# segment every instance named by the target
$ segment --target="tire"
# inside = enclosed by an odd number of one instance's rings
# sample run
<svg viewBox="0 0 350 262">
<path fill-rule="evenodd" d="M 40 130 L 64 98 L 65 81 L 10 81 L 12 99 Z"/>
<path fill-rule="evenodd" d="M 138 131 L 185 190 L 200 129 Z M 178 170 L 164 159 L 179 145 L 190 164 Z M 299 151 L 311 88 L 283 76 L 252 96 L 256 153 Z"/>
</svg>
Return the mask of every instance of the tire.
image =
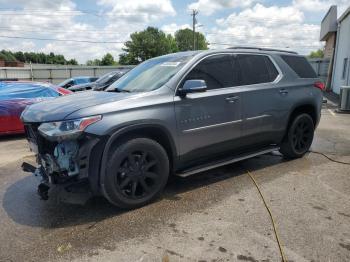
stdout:
<svg viewBox="0 0 350 262">
<path fill-rule="evenodd" d="M 284 157 L 290 159 L 299 158 L 303 156 L 308 152 L 313 140 L 314 134 L 314 124 L 312 119 L 309 114 L 304 113 L 296 116 L 293 120 L 281 145 L 280 150 Z"/>
<path fill-rule="evenodd" d="M 124 142 L 118 146 L 109 155 L 107 162 L 106 173 L 101 175 L 101 186 L 103 194 L 108 200 L 112 204 L 125 209 L 131 209 L 143 206 L 155 199 L 159 195 L 166 185 L 169 175 L 169 160 L 166 151 L 160 144 L 153 140 L 148 138 L 135 138 Z"/>
</svg>

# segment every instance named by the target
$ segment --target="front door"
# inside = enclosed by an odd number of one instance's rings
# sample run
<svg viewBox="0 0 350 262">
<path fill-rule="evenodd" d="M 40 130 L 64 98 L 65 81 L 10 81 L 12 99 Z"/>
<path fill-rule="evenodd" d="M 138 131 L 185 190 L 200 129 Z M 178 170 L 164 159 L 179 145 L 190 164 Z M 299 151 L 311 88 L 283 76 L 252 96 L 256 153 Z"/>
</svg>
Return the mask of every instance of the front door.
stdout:
<svg viewBox="0 0 350 262">
<path fill-rule="evenodd" d="M 177 96 L 175 98 L 175 108 L 180 146 L 180 152 L 182 163 L 188 163 L 192 160 L 204 159 L 208 156 L 213 158 L 217 155 L 221 154 L 228 150 L 232 150 L 236 146 L 238 146 L 241 132 L 241 100 L 240 93 L 235 87 L 237 80 L 235 70 L 233 66 L 230 54 L 220 54 L 207 57 L 197 64 L 187 75 L 180 85 L 180 88 L 186 80 L 195 79 L 205 80 L 207 87 L 207 92 L 187 94 L 184 98 Z"/>
</svg>

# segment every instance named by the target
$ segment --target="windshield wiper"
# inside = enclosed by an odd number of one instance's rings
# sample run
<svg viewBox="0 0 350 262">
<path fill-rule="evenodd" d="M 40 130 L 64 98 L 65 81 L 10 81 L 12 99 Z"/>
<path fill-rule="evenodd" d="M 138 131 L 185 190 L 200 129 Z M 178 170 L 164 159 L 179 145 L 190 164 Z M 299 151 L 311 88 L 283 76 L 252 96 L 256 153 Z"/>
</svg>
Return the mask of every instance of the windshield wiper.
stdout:
<svg viewBox="0 0 350 262">
<path fill-rule="evenodd" d="M 132 91 L 120 89 L 115 88 L 115 89 L 106 90 L 109 92 L 116 92 L 120 93 L 125 92 L 125 93 L 129 93 Z"/>
</svg>

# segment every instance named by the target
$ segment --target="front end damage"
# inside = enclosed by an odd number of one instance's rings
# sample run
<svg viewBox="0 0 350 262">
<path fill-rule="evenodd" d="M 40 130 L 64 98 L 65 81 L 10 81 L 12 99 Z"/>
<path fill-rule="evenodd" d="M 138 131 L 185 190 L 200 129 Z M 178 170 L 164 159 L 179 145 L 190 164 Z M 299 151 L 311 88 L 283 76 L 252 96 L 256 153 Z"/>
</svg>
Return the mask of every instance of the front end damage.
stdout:
<svg viewBox="0 0 350 262">
<path fill-rule="evenodd" d="M 93 195 L 97 193 L 91 188 L 91 177 L 98 176 L 98 168 L 95 166 L 98 165 L 101 154 L 96 152 L 97 145 L 101 142 L 100 138 L 81 132 L 77 135 L 63 137 L 59 136 L 55 137 L 48 137 L 39 130 L 40 124 L 32 123 L 25 123 L 25 130 L 31 151 L 36 155 L 37 168 L 27 163 L 21 164 L 24 171 L 33 173 L 40 181 L 37 191 L 42 200 L 46 200 L 50 198 L 54 198 L 60 201 L 77 204 L 83 204 Z M 95 161 L 90 161 L 92 157 Z M 92 166 L 90 162 L 95 162 Z"/>
</svg>

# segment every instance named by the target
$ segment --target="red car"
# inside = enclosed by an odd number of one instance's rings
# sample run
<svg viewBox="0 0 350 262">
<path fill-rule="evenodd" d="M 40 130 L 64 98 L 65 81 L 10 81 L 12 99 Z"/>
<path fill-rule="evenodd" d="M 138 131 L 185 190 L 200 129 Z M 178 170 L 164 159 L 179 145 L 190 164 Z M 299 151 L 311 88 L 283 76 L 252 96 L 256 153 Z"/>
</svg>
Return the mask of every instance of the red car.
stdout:
<svg viewBox="0 0 350 262">
<path fill-rule="evenodd" d="M 57 87 L 49 83 L 30 82 L 18 81 L 5 81 L 0 83 L 0 135 L 15 134 L 19 134 L 24 133 L 24 128 L 20 118 L 22 112 L 25 108 L 28 105 L 42 101 L 48 99 L 52 99 L 59 96 L 64 95 L 71 94 L 72 92 L 66 89 L 59 87 Z"/>
</svg>

